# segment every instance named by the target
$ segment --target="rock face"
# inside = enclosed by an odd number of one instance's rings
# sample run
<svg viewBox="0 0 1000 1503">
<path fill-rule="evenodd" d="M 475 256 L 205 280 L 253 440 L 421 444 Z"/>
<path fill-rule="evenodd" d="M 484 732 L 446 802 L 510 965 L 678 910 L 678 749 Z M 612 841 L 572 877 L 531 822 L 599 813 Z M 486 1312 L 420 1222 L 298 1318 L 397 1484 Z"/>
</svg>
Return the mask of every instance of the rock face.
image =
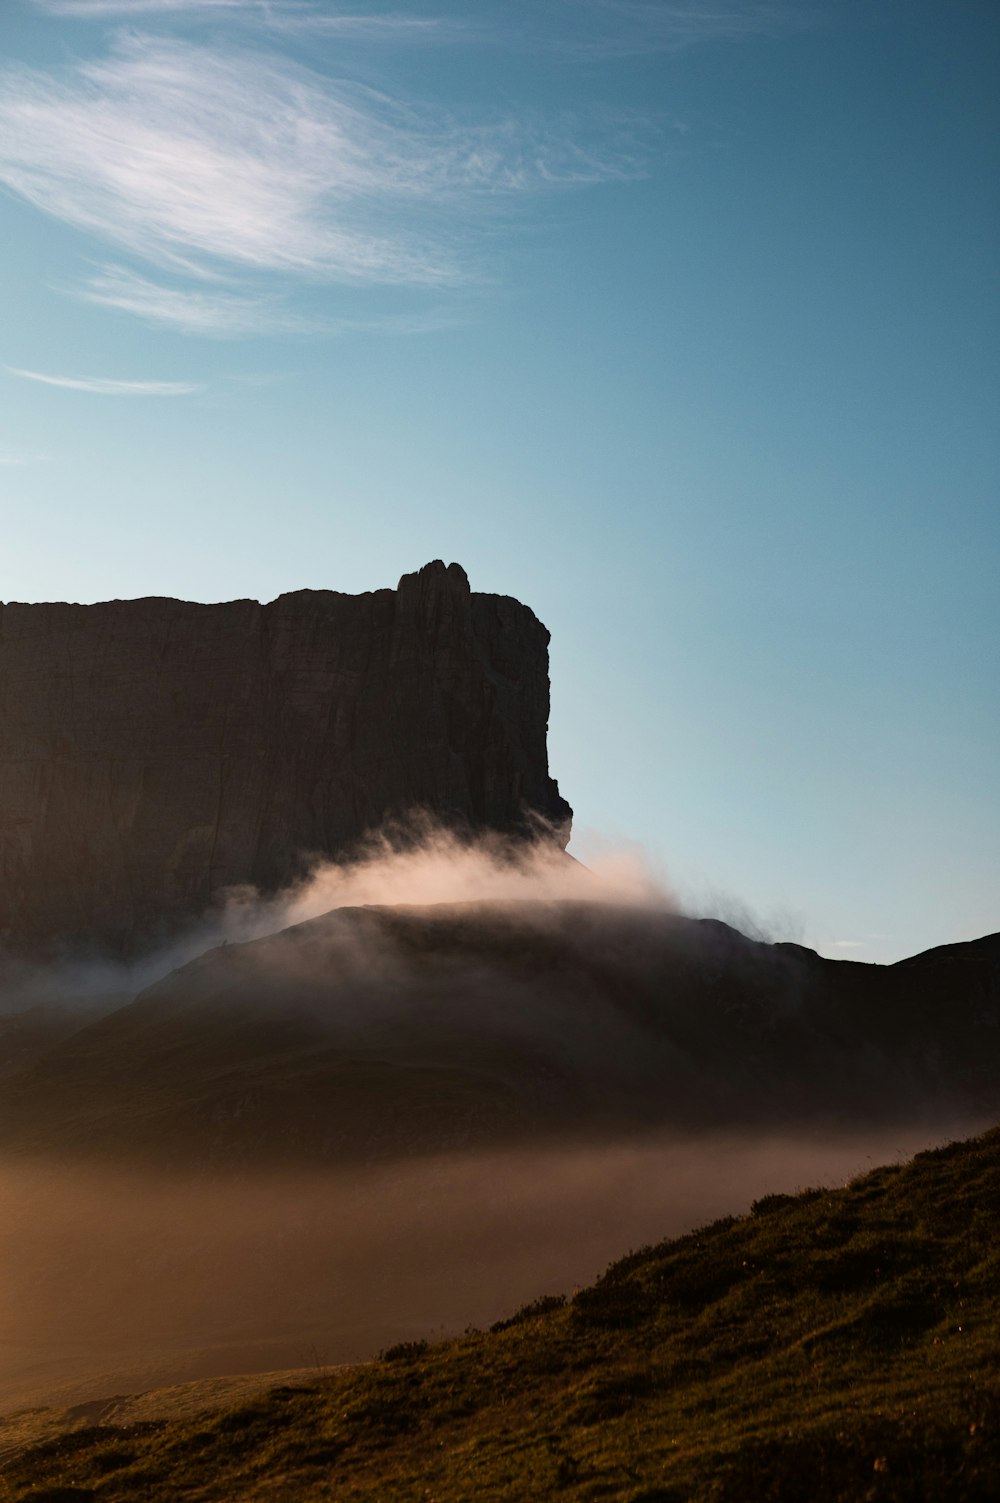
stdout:
<svg viewBox="0 0 1000 1503">
<path fill-rule="evenodd" d="M 9 948 L 41 950 L 67 946 L 133 952 L 166 936 L 206 909 L 219 891 L 241 883 L 272 891 L 302 872 L 313 857 L 341 854 L 370 829 L 419 806 L 448 823 L 513 832 L 524 828 L 533 811 L 568 834 L 571 811 L 547 772 L 548 632 L 528 608 L 510 597 L 472 593 L 463 568 L 435 561 L 390 588 L 353 597 L 333 591 L 299 591 L 264 605 L 248 600 L 209 605 L 154 598 L 96 604 L 8 604 L 0 607 L 0 937 Z"/>
</svg>

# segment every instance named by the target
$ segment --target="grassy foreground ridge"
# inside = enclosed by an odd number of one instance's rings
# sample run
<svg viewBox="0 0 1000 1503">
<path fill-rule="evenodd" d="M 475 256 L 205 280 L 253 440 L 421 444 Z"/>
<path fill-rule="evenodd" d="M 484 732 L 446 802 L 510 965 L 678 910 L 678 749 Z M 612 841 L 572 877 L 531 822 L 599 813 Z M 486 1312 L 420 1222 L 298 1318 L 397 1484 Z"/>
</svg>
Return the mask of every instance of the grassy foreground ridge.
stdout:
<svg viewBox="0 0 1000 1503">
<path fill-rule="evenodd" d="M 409 1344 L 389 1351 L 378 1361 L 267 1393 L 240 1407 L 198 1418 L 79 1430 L 15 1456 L 0 1474 L 0 1499 L 53 1503 L 124 1500 L 392 1500 L 437 1503 L 476 1499 L 604 1499 L 643 1503 L 779 1500 L 995 1500 L 1000 1489 L 1000 1128 L 983 1137 L 920 1155 L 909 1165 L 883 1167 L 841 1189 L 766 1197 L 746 1219 L 725 1219 L 678 1240 L 630 1254 L 573 1297 L 541 1299 L 498 1327 L 437 1345 Z"/>
</svg>

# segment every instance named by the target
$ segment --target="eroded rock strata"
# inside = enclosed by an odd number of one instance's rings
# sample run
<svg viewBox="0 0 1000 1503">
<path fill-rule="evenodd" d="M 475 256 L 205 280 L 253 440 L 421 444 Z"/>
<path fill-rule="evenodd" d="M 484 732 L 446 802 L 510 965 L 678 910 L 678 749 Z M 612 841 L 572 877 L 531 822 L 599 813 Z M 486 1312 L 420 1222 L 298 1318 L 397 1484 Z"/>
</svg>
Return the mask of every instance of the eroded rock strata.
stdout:
<svg viewBox="0 0 1000 1503">
<path fill-rule="evenodd" d="M 94 604 L 8 604 L 0 607 L 0 934 L 7 947 L 35 949 L 70 945 L 130 952 L 155 942 L 206 909 L 219 891 L 242 883 L 272 891 L 297 875 L 312 857 L 338 855 L 387 818 L 421 807 L 450 823 L 507 831 L 523 828 L 529 810 L 567 829 L 571 812 L 547 769 L 548 633 L 529 608 L 509 597 L 472 593 L 463 568 L 435 561 L 390 588 L 356 596 L 330 591 L 297 591 L 265 604 L 249 600 L 207 605 L 157 598 Z"/>
</svg>

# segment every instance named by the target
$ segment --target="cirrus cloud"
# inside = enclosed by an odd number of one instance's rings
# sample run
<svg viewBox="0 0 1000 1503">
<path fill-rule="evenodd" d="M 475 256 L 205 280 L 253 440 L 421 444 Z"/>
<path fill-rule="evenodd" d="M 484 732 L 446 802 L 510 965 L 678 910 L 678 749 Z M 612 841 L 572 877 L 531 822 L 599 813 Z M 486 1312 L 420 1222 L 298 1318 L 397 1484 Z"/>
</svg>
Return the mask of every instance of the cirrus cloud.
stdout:
<svg viewBox="0 0 1000 1503">
<path fill-rule="evenodd" d="M 300 283 L 352 286 L 451 287 L 475 282 L 474 221 L 524 195 L 637 174 L 635 141 L 581 140 L 579 131 L 529 117 L 472 122 L 317 73 L 284 56 L 148 35 L 120 36 L 109 55 L 59 74 L 13 67 L 0 72 L 0 182 L 45 212 L 186 281 L 183 289 L 163 289 L 130 269 L 112 268 L 90 282 L 85 297 L 191 331 L 236 333 L 297 323 L 281 306 L 282 288 Z"/>
<path fill-rule="evenodd" d="M 469 156 L 456 146 L 422 141 L 351 91 L 328 86 L 291 62 L 157 38 L 126 36 L 108 59 L 83 64 L 67 79 L 25 70 L 9 70 L 0 85 L 0 180 L 40 209 L 153 261 L 210 277 L 229 267 L 321 273 L 345 280 L 436 281 L 453 271 L 443 255 L 418 246 L 411 234 L 376 226 L 373 205 L 396 199 L 411 203 L 447 188 Z"/>
<path fill-rule="evenodd" d="M 50 386 L 99 395 L 148 396 L 176 396 L 192 394 L 203 389 L 200 384 L 185 382 L 110 379 L 95 377 L 75 377 L 48 374 L 15 367 L 7 366 L 6 371 L 11 375 Z"/>
<path fill-rule="evenodd" d="M 135 273 L 120 265 L 105 265 L 77 291 L 86 302 L 137 316 L 151 326 L 168 326 L 183 333 L 224 338 L 268 334 L 313 334 L 339 335 L 358 332 L 396 334 L 428 333 L 454 327 L 456 316 L 440 306 L 409 313 L 386 313 L 367 316 L 328 316 L 296 312 L 280 294 L 259 294 L 165 284 Z"/>
<path fill-rule="evenodd" d="M 367 13 L 336 12 L 307 0 L 33 0 L 36 7 L 47 14 L 65 19 L 120 22 L 135 19 L 150 23 L 176 18 L 185 22 L 230 22 L 259 26 L 276 31 L 306 31 L 373 40 L 411 40 L 440 35 L 464 35 L 469 29 L 465 22 L 444 22 L 438 17 L 405 15 L 397 12 Z"/>
<path fill-rule="evenodd" d="M 151 325 L 168 326 L 184 333 L 228 338 L 251 334 L 314 332 L 326 328 L 323 323 L 295 312 L 278 296 L 200 287 L 169 285 L 141 275 L 121 265 L 107 265 L 90 277 L 77 293 L 86 302 L 134 315 Z"/>
<path fill-rule="evenodd" d="M 301 10 L 302 6 L 296 3 L 288 4 L 288 0 L 34 0 L 37 7 L 50 13 L 69 17 L 100 18 L 111 16 L 118 18 L 185 12 L 242 11 L 267 15 L 269 11 Z"/>
</svg>

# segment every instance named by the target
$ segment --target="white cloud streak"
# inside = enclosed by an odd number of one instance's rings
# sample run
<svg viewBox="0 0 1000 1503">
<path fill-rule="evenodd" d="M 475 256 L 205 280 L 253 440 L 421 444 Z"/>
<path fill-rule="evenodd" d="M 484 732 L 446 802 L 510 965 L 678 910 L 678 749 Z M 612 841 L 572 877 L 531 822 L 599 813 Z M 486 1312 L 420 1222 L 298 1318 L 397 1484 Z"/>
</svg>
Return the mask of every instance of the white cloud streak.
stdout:
<svg viewBox="0 0 1000 1503">
<path fill-rule="evenodd" d="M 227 337 L 255 334 L 320 332 L 324 327 L 323 321 L 296 314 L 279 297 L 247 294 L 225 290 L 167 286 L 120 266 L 108 266 L 89 279 L 77 292 L 85 301 L 134 315 L 153 325 L 167 326 L 187 334 Z"/>
<path fill-rule="evenodd" d="M 33 0 L 36 7 L 48 15 L 81 21 L 126 22 L 133 19 L 149 23 L 177 18 L 187 23 L 227 21 L 279 31 L 307 31 L 345 38 L 392 41 L 468 34 L 468 27 L 460 22 L 445 22 L 435 17 L 410 16 L 395 12 L 364 14 L 338 13 L 313 5 L 307 0 Z"/>
<path fill-rule="evenodd" d="M 356 36 L 371 40 L 415 42 L 425 40 L 437 42 L 449 40 L 475 40 L 483 33 L 472 23 L 454 19 L 408 16 L 395 12 L 367 15 L 330 14 L 313 10 L 290 11 L 271 17 L 269 24 L 275 29 L 323 34 L 347 38 Z"/>
<path fill-rule="evenodd" d="M 368 196 L 415 199 L 451 165 L 414 151 L 404 136 L 349 99 L 322 88 L 304 71 L 277 61 L 133 35 L 107 61 L 87 64 L 66 84 L 41 74 L 8 73 L 0 97 L 0 177 L 10 188 L 50 214 L 155 261 L 211 276 L 227 262 L 246 269 L 322 272 L 344 280 L 433 281 L 445 275 L 444 261 L 419 252 L 403 235 L 389 236 L 370 227 L 361 201 Z"/>
<path fill-rule="evenodd" d="M 511 120 L 478 127 L 399 104 L 373 91 L 330 81 L 284 58 L 128 34 L 107 59 L 82 65 L 66 78 L 11 68 L 0 76 L 0 181 L 42 210 L 144 258 L 206 282 L 235 272 L 296 274 L 344 284 L 443 285 L 465 281 L 460 223 L 478 204 L 484 208 L 526 192 L 635 174 L 629 154 L 591 151 L 564 136 Z M 216 301 L 213 310 L 190 301 L 184 320 L 240 324 L 248 309 L 236 299 Z"/>
<path fill-rule="evenodd" d="M 225 289 L 168 286 L 137 274 L 126 267 L 108 265 L 76 291 L 87 302 L 137 316 L 150 325 L 168 327 L 185 334 L 230 338 L 248 335 L 283 334 L 314 334 L 337 335 L 358 332 L 396 334 L 426 333 L 455 326 L 456 316 L 441 308 L 409 313 L 386 314 L 369 317 L 334 317 L 295 312 L 281 296 L 232 292 Z"/>
<path fill-rule="evenodd" d="M 780 33 L 815 22 L 816 10 L 804 0 L 669 0 L 554 0 L 518 11 L 482 0 L 468 17 L 414 15 L 392 10 L 380 13 L 337 12 L 324 0 L 33 0 L 36 7 L 50 15 L 87 21 L 169 20 L 174 16 L 188 23 L 229 21 L 279 31 L 304 32 L 389 41 L 449 40 L 528 51 L 538 47 L 569 53 L 626 56 L 653 51 L 675 51 L 703 43 Z"/>
<path fill-rule="evenodd" d="M 87 20 L 151 18 L 182 14 L 186 18 L 199 14 L 215 18 L 221 14 L 267 20 L 272 16 L 291 15 L 307 12 L 310 7 L 295 0 L 35 0 L 36 7 L 51 15 Z"/>
<path fill-rule="evenodd" d="M 121 396 L 178 396 L 192 394 L 203 389 L 201 385 L 184 382 L 142 381 L 119 380 L 93 377 L 74 377 L 46 374 L 25 369 L 7 366 L 6 371 L 11 375 L 50 386 L 93 394 Z"/>
</svg>

